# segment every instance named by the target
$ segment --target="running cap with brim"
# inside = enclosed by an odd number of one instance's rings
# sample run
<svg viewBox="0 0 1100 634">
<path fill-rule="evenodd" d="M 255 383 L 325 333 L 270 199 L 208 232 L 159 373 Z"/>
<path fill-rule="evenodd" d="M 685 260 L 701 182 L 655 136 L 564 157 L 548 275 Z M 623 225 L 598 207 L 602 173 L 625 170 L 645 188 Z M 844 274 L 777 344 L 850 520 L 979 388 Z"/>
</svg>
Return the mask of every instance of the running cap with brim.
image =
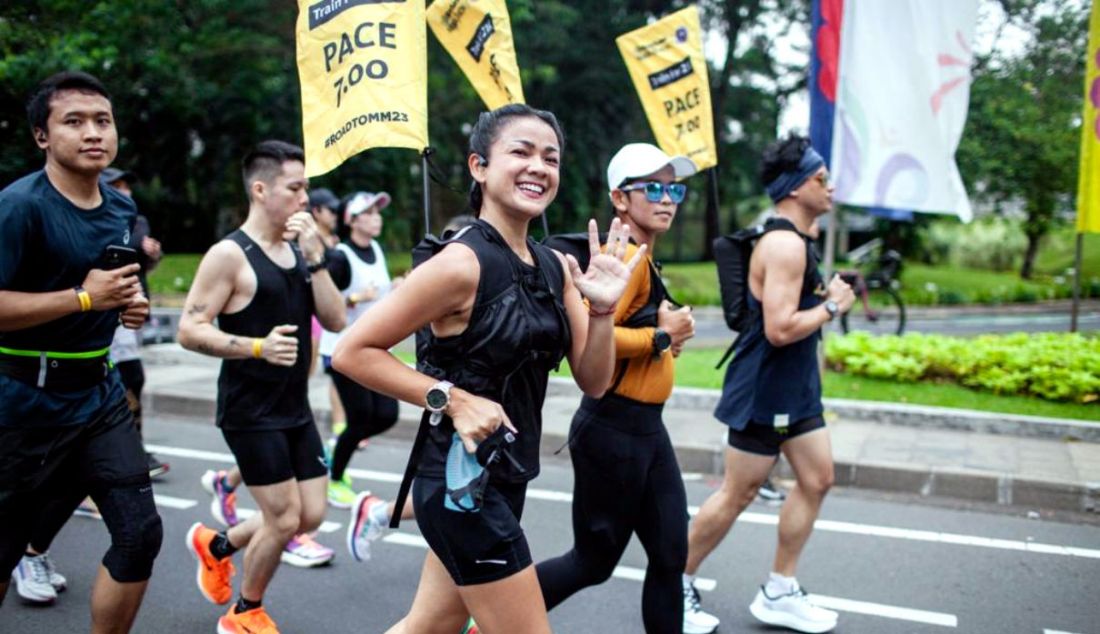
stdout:
<svg viewBox="0 0 1100 634">
<path fill-rule="evenodd" d="M 607 173 L 609 191 L 614 191 L 622 186 L 628 180 L 650 175 L 667 166 L 672 166 L 676 180 L 691 176 L 698 171 L 693 161 L 685 156 L 670 156 L 654 145 L 646 143 L 632 143 L 624 146 L 616 153 L 609 163 Z"/>
<path fill-rule="evenodd" d="M 345 224 L 349 224 L 354 217 L 376 205 L 380 211 L 389 205 L 391 201 L 391 196 L 385 192 L 357 192 L 347 203 L 345 210 Z"/>
<path fill-rule="evenodd" d="M 108 167 L 101 172 L 100 177 L 101 182 L 110 185 L 120 180 L 133 181 L 135 176 L 132 172 L 112 167 Z"/>
<path fill-rule="evenodd" d="M 325 188 L 317 188 L 309 191 L 309 205 L 311 208 L 318 207 L 325 207 L 333 211 L 339 210 L 340 202 L 339 198 L 329 189 Z"/>
</svg>

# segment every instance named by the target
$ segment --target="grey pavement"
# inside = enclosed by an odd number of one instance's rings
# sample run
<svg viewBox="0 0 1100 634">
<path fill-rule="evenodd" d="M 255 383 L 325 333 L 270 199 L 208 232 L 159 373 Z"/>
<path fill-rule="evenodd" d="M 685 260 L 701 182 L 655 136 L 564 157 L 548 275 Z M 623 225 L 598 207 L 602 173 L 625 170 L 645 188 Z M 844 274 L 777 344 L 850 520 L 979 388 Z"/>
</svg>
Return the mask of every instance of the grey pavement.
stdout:
<svg viewBox="0 0 1100 634">
<path fill-rule="evenodd" d="M 1012 506 L 1037 511 L 1100 512 L 1100 423 L 982 413 L 965 410 L 837 400 L 826 400 L 838 485 L 880 491 Z M 150 415 L 213 417 L 219 361 L 185 351 L 176 344 L 157 344 L 143 349 L 146 368 L 145 405 Z M 665 420 L 683 471 L 710 474 L 722 473 L 726 428 L 711 416 L 718 391 L 677 387 L 665 410 Z M 543 453 L 551 454 L 565 443 L 571 419 L 580 395 L 569 379 L 553 378 L 543 412 Z M 328 378 L 318 372 L 310 381 L 310 400 L 319 421 L 329 421 Z M 389 435 L 411 441 L 421 412 L 403 403 L 400 422 Z M 792 477 L 788 466 L 780 461 L 780 477 Z"/>
</svg>

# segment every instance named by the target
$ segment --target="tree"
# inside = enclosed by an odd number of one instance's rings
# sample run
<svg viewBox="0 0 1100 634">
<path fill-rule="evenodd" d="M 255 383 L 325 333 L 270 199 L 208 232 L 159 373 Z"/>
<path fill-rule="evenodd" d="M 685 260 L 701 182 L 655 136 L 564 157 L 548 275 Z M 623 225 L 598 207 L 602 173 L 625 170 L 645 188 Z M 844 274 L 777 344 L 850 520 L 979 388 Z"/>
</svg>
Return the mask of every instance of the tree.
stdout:
<svg viewBox="0 0 1100 634">
<path fill-rule="evenodd" d="M 1085 52 L 1088 29 L 1088 6 L 1072 0 L 1039 1 L 1006 3 L 1008 14 L 1031 31 L 1032 36 L 1023 53 L 1009 58 L 997 50 L 976 61 L 967 126 L 956 158 L 969 190 L 979 192 L 997 203 L 1021 198 L 1026 210 L 1024 229 L 1028 241 L 1020 274 L 1023 279 L 1030 279 L 1041 239 L 1051 228 L 1057 208 L 1075 196 L 1079 146 L 1079 133 Z"/>
</svg>

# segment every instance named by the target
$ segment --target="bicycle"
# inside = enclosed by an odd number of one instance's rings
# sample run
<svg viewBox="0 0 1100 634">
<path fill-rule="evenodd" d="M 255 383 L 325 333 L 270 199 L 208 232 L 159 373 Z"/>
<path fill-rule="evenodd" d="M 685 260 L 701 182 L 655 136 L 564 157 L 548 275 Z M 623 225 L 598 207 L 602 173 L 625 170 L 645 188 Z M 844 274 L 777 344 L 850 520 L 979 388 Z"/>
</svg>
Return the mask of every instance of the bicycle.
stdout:
<svg viewBox="0 0 1100 634">
<path fill-rule="evenodd" d="M 839 276 L 852 287 L 858 300 L 848 312 L 841 316 L 840 325 L 844 333 L 860 331 L 877 335 L 884 334 L 902 335 L 906 324 L 906 307 L 897 289 L 900 285 L 897 278 L 902 262 L 900 254 L 893 250 L 886 250 L 878 259 L 876 268 L 865 276 L 858 270 L 838 271 Z M 865 254 L 854 261 L 858 264 L 867 259 L 869 255 Z"/>
</svg>

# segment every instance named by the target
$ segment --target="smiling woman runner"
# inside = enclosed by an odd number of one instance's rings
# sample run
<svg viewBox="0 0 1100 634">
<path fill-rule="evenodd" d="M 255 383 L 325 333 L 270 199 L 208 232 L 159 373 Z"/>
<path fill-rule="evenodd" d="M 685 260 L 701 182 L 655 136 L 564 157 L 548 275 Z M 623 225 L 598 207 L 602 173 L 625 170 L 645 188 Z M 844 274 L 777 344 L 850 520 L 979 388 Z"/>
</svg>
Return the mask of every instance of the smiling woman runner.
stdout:
<svg viewBox="0 0 1100 634">
<path fill-rule="evenodd" d="M 471 134 L 468 165 L 473 181 L 469 204 L 479 221 L 454 237 L 439 253 L 415 269 L 404 283 L 358 320 L 338 346 L 333 361 L 337 370 L 369 388 L 436 412 L 413 485 L 415 515 L 430 549 L 410 613 L 389 631 L 455 634 L 472 614 L 486 634 L 551 631 L 527 543 L 519 524 L 527 482 L 537 475 L 542 406 L 549 372 L 566 356 L 577 383 L 585 393 L 598 397 L 608 388 L 614 365 L 613 312 L 633 269 L 645 254 L 643 248 L 627 263 L 622 262 L 630 230 L 616 219 L 610 229 L 607 252 L 600 254 L 595 222 L 589 224 L 591 263 L 583 274 L 575 260 L 536 243 L 527 236 L 529 222 L 543 213 L 557 195 L 563 136 L 554 115 L 522 105 L 510 105 L 481 115 Z M 515 437 L 502 460 L 487 459 L 489 477 L 467 497 L 450 484 L 454 464 L 467 457 L 503 424 Z M 431 331 L 417 371 L 406 366 L 387 350 L 428 324 Z M 463 512 L 472 500 L 480 512 Z"/>
</svg>

